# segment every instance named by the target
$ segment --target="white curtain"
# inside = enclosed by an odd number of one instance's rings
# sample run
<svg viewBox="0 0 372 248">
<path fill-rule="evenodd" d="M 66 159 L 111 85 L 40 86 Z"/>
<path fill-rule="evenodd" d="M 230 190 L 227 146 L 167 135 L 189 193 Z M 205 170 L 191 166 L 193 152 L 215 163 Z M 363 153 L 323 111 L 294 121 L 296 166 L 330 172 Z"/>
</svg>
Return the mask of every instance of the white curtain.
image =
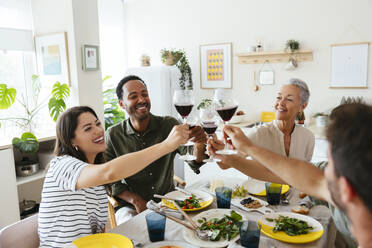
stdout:
<svg viewBox="0 0 372 248">
<path fill-rule="evenodd" d="M 30 0 L 0 0 L 0 50 L 21 50 L 25 51 L 29 50 L 33 50 L 33 22 L 31 4 Z"/>
</svg>

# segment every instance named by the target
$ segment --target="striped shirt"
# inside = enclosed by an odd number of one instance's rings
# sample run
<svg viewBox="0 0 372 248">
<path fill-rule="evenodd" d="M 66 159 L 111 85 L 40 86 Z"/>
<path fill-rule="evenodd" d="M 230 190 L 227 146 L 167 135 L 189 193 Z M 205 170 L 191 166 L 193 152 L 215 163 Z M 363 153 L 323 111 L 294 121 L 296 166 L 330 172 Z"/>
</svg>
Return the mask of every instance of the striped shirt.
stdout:
<svg viewBox="0 0 372 248">
<path fill-rule="evenodd" d="M 38 231 L 40 239 L 40 247 L 54 247 L 52 248 L 64 247 L 65 244 L 70 243 L 78 238 L 88 235 L 103 232 L 107 218 L 107 196 L 104 186 L 91 187 L 77 190 L 75 188 L 77 180 L 83 168 L 89 164 L 70 156 L 66 155 L 54 158 L 50 163 L 50 167 L 45 178 L 39 212 L 38 223 Z"/>
</svg>

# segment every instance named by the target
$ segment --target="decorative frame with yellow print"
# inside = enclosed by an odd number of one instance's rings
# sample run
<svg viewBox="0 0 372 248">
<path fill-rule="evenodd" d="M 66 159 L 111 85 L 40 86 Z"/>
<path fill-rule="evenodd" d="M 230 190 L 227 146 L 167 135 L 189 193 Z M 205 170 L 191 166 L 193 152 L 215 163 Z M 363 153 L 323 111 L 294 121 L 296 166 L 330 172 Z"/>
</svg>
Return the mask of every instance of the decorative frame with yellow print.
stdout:
<svg viewBox="0 0 372 248">
<path fill-rule="evenodd" d="M 200 64 L 201 88 L 207 89 L 210 88 L 232 88 L 232 55 L 231 57 L 232 49 L 232 43 L 223 43 L 219 44 L 209 44 L 200 46 Z"/>
</svg>

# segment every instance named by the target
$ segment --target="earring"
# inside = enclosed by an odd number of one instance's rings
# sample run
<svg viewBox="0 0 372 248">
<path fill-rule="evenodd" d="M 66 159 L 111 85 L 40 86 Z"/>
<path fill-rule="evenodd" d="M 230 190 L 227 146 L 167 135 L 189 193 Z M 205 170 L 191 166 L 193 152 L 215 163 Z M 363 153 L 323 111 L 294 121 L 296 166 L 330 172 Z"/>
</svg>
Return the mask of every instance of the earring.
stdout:
<svg viewBox="0 0 372 248">
<path fill-rule="evenodd" d="M 79 151 L 77 146 L 74 146 L 74 149 L 77 151 Z"/>
</svg>

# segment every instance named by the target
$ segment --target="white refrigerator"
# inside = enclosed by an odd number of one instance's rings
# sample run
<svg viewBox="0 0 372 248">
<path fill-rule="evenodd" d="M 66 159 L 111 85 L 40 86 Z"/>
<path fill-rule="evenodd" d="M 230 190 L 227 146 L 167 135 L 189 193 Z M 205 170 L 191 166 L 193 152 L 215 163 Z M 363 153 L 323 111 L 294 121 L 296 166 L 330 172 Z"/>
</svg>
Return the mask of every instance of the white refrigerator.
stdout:
<svg viewBox="0 0 372 248">
<path fill-rule="evenodd" d="M 155 115 L 162 116 L 172 116 L 178 118 L 177 114 L 178 115 L 172 102 L 172 99 L 174 90 L 179 89 L 179 79 L 181 75 L 179 69 L 175 66 L 151 66 L 147 67 L 132 67 L 127 69 L 126 75 L 135 75 L 139 77 L 144 81 L 146 85 L 148 90 L 151 103 L 151 113 Z M 174 163 L 175 174 L 180 177 L 184 179 L 184 162 L 176 157 Z"/>
</svg>

